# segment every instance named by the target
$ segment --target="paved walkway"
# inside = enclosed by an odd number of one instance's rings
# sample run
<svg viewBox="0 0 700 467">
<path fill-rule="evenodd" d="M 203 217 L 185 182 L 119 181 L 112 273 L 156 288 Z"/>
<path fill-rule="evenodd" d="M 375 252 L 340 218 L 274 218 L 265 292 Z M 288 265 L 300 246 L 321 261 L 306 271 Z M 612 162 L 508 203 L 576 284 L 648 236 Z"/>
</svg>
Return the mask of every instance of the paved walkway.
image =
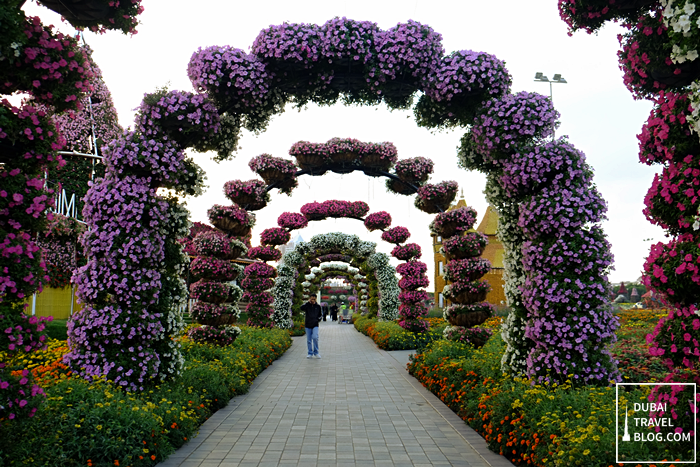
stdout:
<svg viewBox="0 0 700 467">
<path fill-rule="evenodd" d="M 197 436 L 159 465 L 163 467 L 304 466 L 427 466 L 510 467 L 512 463 L 488 450 L 483 439 L 404 370 L 408 352 L 393 353 L 379 350 L 372 340 L 357 332 L 352 325 L 340 325 L 333 322 L 322 322 L 320 332 L 321 359 L 306 359 L 306 337 L 295 337 L 292 347 L 254 381 L 248 394 L 236 397 L 203 424 Z"/>
</svg>

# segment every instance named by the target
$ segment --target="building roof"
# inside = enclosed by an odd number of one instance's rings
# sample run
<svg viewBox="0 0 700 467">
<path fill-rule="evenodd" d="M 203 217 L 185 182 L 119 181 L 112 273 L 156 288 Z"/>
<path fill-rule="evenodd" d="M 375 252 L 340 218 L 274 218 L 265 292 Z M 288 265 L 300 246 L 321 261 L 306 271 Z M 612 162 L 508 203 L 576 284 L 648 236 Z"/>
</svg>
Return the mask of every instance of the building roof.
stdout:
<svg viewBox="0 0 700 467">
<path fill-rule="evenodd" d="M 484 216 L 476 230 L 489 236 L 489 237 L 497 235 L 496 234 L 499 220 L 499 216 L 498 212 L 494 206 L 489 205 Z"/>
</svg>

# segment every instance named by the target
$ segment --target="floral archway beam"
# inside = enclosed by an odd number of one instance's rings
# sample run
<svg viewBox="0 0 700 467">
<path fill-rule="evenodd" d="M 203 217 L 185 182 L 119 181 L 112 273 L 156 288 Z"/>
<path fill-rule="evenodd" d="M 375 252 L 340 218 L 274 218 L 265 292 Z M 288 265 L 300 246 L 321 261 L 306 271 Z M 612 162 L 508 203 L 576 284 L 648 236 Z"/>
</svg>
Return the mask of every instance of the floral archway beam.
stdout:
<svg viewBox="0 0 700 467">
<path fill-rule="evenodd" d="M 199 49 L 192 55 L 188 68 L 188 75 L 195 89 L 209 95 L 216 103 L 222 118 L 227 122 L 228 134 L 233 146 L 237 145 L 241 126 L 257 134 L 265 130 L 272 116 L 283 111 L 286 103 L 293 103 L 300 108 L 311 102 L 321 105 L 331 105 L 340 99 L 347 104 L 376 105 L 383 102 L 393 109 L 411 107 L 416 92 L 423 92 L 413 112 L 419 126 L 435 128 L 469 124 L 485 99 L 501 96 L 509 91 L 512 81 L 503 61 L 487 53 L 464 50 L 445 55 L 441 35 L 427 26 L 414 21 L 399 24 L 387 30 L 381 30 L 375 23 L 335 17 L 322 25 L 285 23 L 263 30 L 254 41 L 251 54 L 230 46 L 215 46 Z"/>
<path fill-rule="evenodd" d="M 296 164 L 290 160 L 265 154 L 252 158 L 248 166 L 268 184 L 266 188 L 260 180 L 251 180 L 247 182 L 236 180 L 227 183 L 225 190 L 228 197 L 234 194 L 240 204 L 250 210 L 262 209 L 269 201 L 268 192 L 275 188 L 289 195 L 298 184 L 297 178 L 303 175 L 321 176 L 330 171 L 341 174 L 360 171 L 371 177 L 386 177 L 388 191 L 407 196 L 417 194 L 416 207 L 430 213 L 443 212 L 455 198 L 457 191 L 457 182 L 447 181 L 436 184 L 426 183 L 433 171 L 434 162 L 426 157 L 418 157 L 398 160 L 395 146 L 391 142 L 375 143 L 367 143 L 352 139 L 333 138 L 325 143 L 314 143 L 299 141 L 290 148 L 289 154 L 296 158 Z"/>
</svg>

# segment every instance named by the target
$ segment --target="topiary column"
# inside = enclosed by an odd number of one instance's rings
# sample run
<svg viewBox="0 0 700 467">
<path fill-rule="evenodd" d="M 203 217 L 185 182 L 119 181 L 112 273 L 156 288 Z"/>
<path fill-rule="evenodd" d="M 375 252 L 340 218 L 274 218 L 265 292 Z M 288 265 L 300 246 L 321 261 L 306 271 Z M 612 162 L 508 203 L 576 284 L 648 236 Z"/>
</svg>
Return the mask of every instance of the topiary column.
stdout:
<svg viewBox="0 0 700 467">
<path fill-rule="evenodd" d="M 243 243 L 234 239 L 230 239 L 220 232 L 203 232 L 194 237 L 193 246 L 198 255 L 190 264 L 190 274 L 196 281 L 190 285 L 190 297 L 197 300 L 190 309 L 190 316 L 203 326 L 191 329 L 188 334 L 194 341 L 202 341 L 220 345 L 230 345 L 242 331 L 234 325 L 240 314 L 238 303 L 243 293 L 239 286 L 226 283 L 234 280 L 242 274 L 244 268 L 230 261 L 246 253 L 247 249 Z"/>
<path fill-rule="evenodd" d="M 615 363 L 607 349 L 615 339 L 616 322 L 607 301 L 609 286 L 607 278 L 612 262 L 610 247 L 599 225 L 604 218 L 606 204 L 592 182 L 593 170 L 585 163 L 585 156 L 564 139 L 548 140 L 558 123 L 558 114 L 547 97 L 532 93 L 522 92 L 486 102 L 470 131 L 463 137 L 459 163 L 465 168 L 479 170 L 488 174 L 487 199 L 500 213 L 499 237 L 506 248 L 506 296 L 512 309 L 502 334 L 507 346 L 503 362 L 503 369 L 542 382 L 564 382 L 569 378 L 577 385 L 606 385 L 619 378 Z"/>
<path fill-rule="evenodd" d="M 445 338 L 473 344 L 477 348 L 483 346 L 492 334 L 491 330 L 476 327 L 493 315 L 494 306 L 484 300 L 491 288 L 488 282 L 480 280 L 491 268 L 491 263 L 480 256 L 488 243 L 487 237 L 479 232 L 471 231 L 476 220 L 477 213 L 472 207 L 462 207 L 437 215 L 430 226 L 432 232 L 443 238 L 443 247 L 447 261 L 445 278 L 448 283 L 443 290 L 445 298 L 452 302 L 444 311 L 444 317 L 451 325 L 444 330 Z"/>
<path fill-rule="evenodd" d="M 24 93 L 30 97 L 18 108 L 0 97 L 0 327 L 3 331 L 0 335 L 0 420 L 14 421 L 33 416 L 44 395 L 42 388 L 34 384 L 31 372 L 10 366 L 9 361 L 18 359 L 19 355 L 43 348 L 45 339 L 44 322 L 51 319 L 25 315 L 24 301 L 37 291 L 49 280 L 41 250 L 35 240 L 45 229 L 51 217 L 47 209 L 53 205 L 53 191 L 47 186 L 45 178 L 65 163 L 57 153 L 65 146 L 65 140 L 48 114 L 81 109 L 80 101 L 91 88 L 88 62 L 76 39 L 53 31 L 53 27 L 43 25 L 38 17 L 27 17 L 21 7 L 24 1 L 8 0 L 0 4 L 0 16 L 2 20 L 0 46 L 0 95 Z"/>
<path fill-rule="evenodd" d="M 429 312 L 426 302 L 429 298 L 429 294 L 421 289 L 429 284 L 429 280 L 426 274 L 427 268 L 426 264 L 417 260 L 422 256 L 420 246 L 414 243 L 405 244 L 406 240 L 410 237 L 410 233 L 406 227 L 397 226 L 383 232 L 381 238 L 385 241 L 396 245 L 391 254 L 396 258 L 405 262 L 396 267 L 396 271 L 403 276 L 398 285 L 401 290 L 399 297 L 399 325 L 408 331 L 417 332 L 426 332 L 429 328 L 429 323 L 418 318 L 426 316 Z"/>
<path fill-rule="evenodd" d="M 203 172 L 183 151 L 187 146 L 202 151 L 217 148 L 218 113 L 205 97 L 185 92 L 161 90 L 145 97 L 137 114 L 135 130 L 128 132 L 105 148 L 106 176 L 96 182 L 87 193 L 83 215 L 90 231 L 81 239 L 90 260 L 75 275 L 78 295 L 85 305 L 69 322 L 68 331 L 70 351 L 64 358 L 75 372 L 87 378 L 105 377 L 128 390 L 143 390 L 148 386 L 178 376 L 184 362 L 174 337 L 184 326 L 180 310 L 186 305 L 187 292 L 183 276 L 188 259 L 178 241 L 189 234 L 188 212 L 176 197 L 157 194 L 158 187 L 168 188 L 181 195 L 195 195 L 201 192 Z"/>
</svg>

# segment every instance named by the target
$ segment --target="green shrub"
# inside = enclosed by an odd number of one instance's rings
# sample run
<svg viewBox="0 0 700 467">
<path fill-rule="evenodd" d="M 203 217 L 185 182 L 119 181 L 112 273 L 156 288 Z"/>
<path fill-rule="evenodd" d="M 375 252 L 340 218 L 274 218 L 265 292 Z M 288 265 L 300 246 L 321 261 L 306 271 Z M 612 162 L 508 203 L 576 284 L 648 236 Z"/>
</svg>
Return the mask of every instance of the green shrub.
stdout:
<svg viewBox="0 0 700 467">
<path fill-rule="evenodd" d="M 45 332 L 47 337 L 59 340 L 67 340 L 67 320 L 59 320 L 55 319 L 50 322 L 46 323 Z"/>
</svg>

